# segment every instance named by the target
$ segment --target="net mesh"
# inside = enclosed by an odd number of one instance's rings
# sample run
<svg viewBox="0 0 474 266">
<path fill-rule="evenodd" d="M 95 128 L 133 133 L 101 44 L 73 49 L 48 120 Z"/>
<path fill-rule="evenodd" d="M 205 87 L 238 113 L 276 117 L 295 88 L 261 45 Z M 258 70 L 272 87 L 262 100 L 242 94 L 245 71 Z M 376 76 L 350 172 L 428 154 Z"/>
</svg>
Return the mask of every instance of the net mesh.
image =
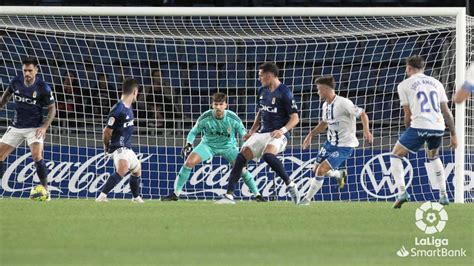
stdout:
<svg viewBox="0 0 474 266">
<path fill-rule="evenodd" d="M 389 152 L 404 129 L 396 87 L 404 78 L 404 58 L 418 53 L 426 58 L 427 66 L 426 73 L 443 82 L 450 99 L 455 87 L 455 17 L 449 17 L 139 17 L 41 16 L 0 16 L 0 84 L 6 89 L 10 80 L 21 72 L 21 58 L 29 54 L 40 59 L 40 77 L 52 85 L 58 106 L 58 116 L 51 128 L 45 144 L 45 155 L 49 169 L 53 197 L 94 197 L 112 170 L 112 162 L 102 155 L 101 133 L 109 110 L 117 101 L 122 80 L 129 76 L 136 78 L 143 85 L 136 105 L 135 150 L 143 161 L 142 194 L 148 198 L 158 198 L 171 192 L 178 172 L 184 160 L 178 155 L 187 133 L 202 112 L 210 109 L 210 96 L 217 91 L 229 94 L 229 108 L 237 113 L 249 129 L 257 111 L 256 101 L 258 65 L 266 61 L 276 62 L 280 68 L 281 81 L 292 89 L 300 111 L 301 123 L 294 129 L 286 150 L 280 157 L 303 193 L 308 189 L 311 165 L 326 136 L 316 137 L 310 150 L 301 151 L 302 138 L 320 121 L 322 103 L 313 87 L 313 78 L 322 75 L 334 75 L 338 94 L 348 98 L 367 111 L 375 141 L 372 146 L 362 140 L 362 128 L 359 122 L 357 135 L 362 144 L 345 164 L 349 174 L 347 187 L 339 191 L 334 180 L 326 181 L 316 200 L 393 200 L 396 191 L 389 169 Z M 230 169 L 226 161 L 217 156 L 212 161 L 197 165 L 183 193 L 188 199 L 212 199 L 223 193 Z M 32 184 L 38 181 L 26 146 L 21 146 L 10 156 L 0 192 L 4 196 L 27 196 Z M 437 191 L 431 189 L 425 169 L 426 155 L 422 150 L 405 161 L 409 190 L 417 201 L 437 198 Z M 273 182 L 273 175 L 263 162 L 249 164 L 249 170 L 256 176 L 257 184 L 264 196 L 274 195 L 281 199 L 288 199 L 285 187 L 279 179 Z M 452 184 L 454 155 L 447 147 L 440 153 L 448 178 L 448 194 L 453 199 L 454 188 Z M 467 131 L 466 170 L 472 170 L 472 130 Z M 130 197 L 126 177 L 113 191 L 116 198 Z M 1 128 L 4 133 L 13 111 L 11 102 L 1 114 Z M 468 18 L 468 33 L 469 58 L 472 63 L 472 18 Z M 466 125 L 472 125 L 472 101 L 468 105 Z M 247 187 L 236 192 L 243 198 L 251 197 Z M 470 189 L 465 195 L 472 200 Z"/>
</svg>

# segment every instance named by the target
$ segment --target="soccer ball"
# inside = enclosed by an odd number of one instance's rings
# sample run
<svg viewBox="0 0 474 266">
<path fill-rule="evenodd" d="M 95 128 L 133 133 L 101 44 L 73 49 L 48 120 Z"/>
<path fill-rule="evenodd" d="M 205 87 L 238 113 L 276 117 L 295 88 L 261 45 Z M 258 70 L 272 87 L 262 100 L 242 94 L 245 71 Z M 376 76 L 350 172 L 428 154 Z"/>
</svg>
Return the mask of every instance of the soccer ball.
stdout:
<svg viewBox="0 0 474 266">
<path fill-rule="evenodd" d="M 33 187 L 30 192 L 30 199 L 36 201 L 45 201 L 48 199 L 49 195 L 49 193 L 46 188 L 42 185 L 38 185 L 34 187 Z"/>
</svg>

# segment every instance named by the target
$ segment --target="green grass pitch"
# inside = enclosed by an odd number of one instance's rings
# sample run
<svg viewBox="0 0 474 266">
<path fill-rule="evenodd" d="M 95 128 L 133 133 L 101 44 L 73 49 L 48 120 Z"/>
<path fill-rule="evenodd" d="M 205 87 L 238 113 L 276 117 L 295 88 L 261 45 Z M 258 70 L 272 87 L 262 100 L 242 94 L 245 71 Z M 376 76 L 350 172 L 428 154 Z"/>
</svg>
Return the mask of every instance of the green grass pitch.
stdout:
<svg viewBox="0 0 474 266">
<path fill-rule="evenodd" d="M 442 258 L 436 257 L 398 257 L 395 252 L 405 245 L 407 250 L 415 246 L 414 238 L 427 238 L 415 225 L 415 211 L 422 203 L 408 203 L 399 210 L 391 210 L 391 203 L 357 202 L 316 202 L 309 206 L 295 206 L 288 202 L 271 202 L 267 203 L 241 202 L 233 206 L 214 205 L 212 201 L 182 201 L 174 203 L 164 203 L 157 201 L 149 201 L 141 205 L 122 200 L 99 204 L 91 200 L 54 200 L 50 202 L 34 202 L 27 199 L 0 199 L 0 265 L 218 265 L 465 265 L 474 265 L 474 204 L 452 204 L 446 208 L 449 218 L 444 231 L 435 235 L 436 238 L 448 238 L 450 249 L 467 249 L 467 257 Z"/>
</svg>

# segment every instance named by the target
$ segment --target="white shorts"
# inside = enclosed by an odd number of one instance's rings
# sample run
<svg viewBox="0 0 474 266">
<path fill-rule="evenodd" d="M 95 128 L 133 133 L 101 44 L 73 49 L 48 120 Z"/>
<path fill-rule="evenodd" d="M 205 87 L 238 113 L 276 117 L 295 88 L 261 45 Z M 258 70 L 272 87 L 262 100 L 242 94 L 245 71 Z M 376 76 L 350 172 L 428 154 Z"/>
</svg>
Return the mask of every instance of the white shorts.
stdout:
<svg viewBox="0 0 474 266">
<path fill-rule="evenodd" d="M 278 153 L 282 152 L 285 150 L 287 143 L 287 139 L 285 135 L 277 139 L 272 137 L 270 132 L 265 133 L 254 133 L 243 145 L 243 147 L 248 147 L 252 152 L 255 159 L 259 159 L 261 157 L 264 150 L 267 145 L 273 145 L 278 149 Z"/>
<path fill-rule="evenodd" d="M 18 147 L 25 139 L 27 142 L 28 146 L 29 146 L 34 143 L 38 143 L 43 144 L 43 138 L 37 138 L 36 136 L 36 132 L 37 128 L 17 128 L 10 126 L 2 137 L 1 142 L 13 147 Z"/>
<path fill-rule="evenodd" d="M 112 156 L 114 163 L 115 168 L 119 167 L 118 166 L 119 160 L 126 160 L 128 164 L 128 167 L 129 171 L 133 172 L 135 170 L 140 167 L 140 162 L 135 153 L 133 150 L 124 147 L 116 150 L 112 153 Z"/>
</svg>

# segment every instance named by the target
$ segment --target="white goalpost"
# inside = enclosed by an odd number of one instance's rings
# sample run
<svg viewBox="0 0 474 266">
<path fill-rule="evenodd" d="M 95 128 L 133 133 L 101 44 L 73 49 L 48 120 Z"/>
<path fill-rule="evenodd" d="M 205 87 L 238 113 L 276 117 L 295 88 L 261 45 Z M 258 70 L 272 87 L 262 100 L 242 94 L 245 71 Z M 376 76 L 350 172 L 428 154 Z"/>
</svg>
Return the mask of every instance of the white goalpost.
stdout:
<svg viewBox="0 0 474 266">
<path fill-rule="evenodd" d="M 396 188 L 390 172 L 389 153 L 404 129 L 402 113 L 397 94 L 397 86 L 405 77 L 405 57 L 420 54 L 427 62 L 426 73 L 442 81 L 450 100 L 455 91 L 463 84 L 466 67 L 474 62 L 474 19 L 466 15 L 465 8 L 245 8 L 55 7 L 16 7 L 0 6 L 0 86 L 4 92 L 13 77 L 21 73 L 21 58 L 29 55 L 39 58 L 39 76 L 52 86 L 58 105 L 58 116 L 49 131 L 45 144 L 45 152 L 53 198 L 91 198 L 96 196 L 112 169 L 112 162 L 102 154 L 101 134 L 109 109 L 117 102 L 122 80 L 126 77 L 136 78 L 142 85 L 136 108 L 134 149 L 143 162 L 142 191 L 144 198 L 156 199 L 171 193 L 178 172 L 184 161 L 179 155 L 187 134 L 201 113 L 209 109 L 212 94 L 219 91 L 229 95 L 229 106 L 250 129 L 257 110 L 258 66 L 265 61 L 275 62 L 280 68 L 280 79 L 292 89 L 299 108 L 300 123 L 293 131 L 287 149 L 280 158 L 302 193 L 308 189 L 312 163 L 327 135 L 318 135 L 309 150 L 300 150 L 305 135 L 320 121 L 322 103 L 313 87 L 313 78 L 323 75 L 334 75 L 336 82 L 336 93 L 348 98 L 368 113 L 375 142 L 371 145 L 364 142 L 360 122 L 357 133 L 360 145 L 345 165 L 349 173 L 346 188 L 339 190 L 334 180 L 327 179 L 314 200 L 381 201 L 395 200 Z M 451 106 L 455 116 L 459 147 L 454 151 L 447 148 L 448 132 L 440 156 L 445 166 L 449 197 L 457 203 L 474 201 L 474 108 L 471 97 L 466 103 Z M 188 199 L 214 199 L 224 192 L 230 170 L 228 162 L 216 156 L 211 162 L 204 162 L 195 168 L 181 196 Z M 21 146 L 6 160 L 6 170 L 0 186 L 0 197 L 27 197 L 30 189 L 38 180 L 27 146 Z M 416 201 L 434 200 L 438 198 L 437 187 L 425 170 L 426 154 L 420 151 L 404 160 L 405 174 L 409 192 Z M 264 196 L 277 195 L 280 200 L 289 199 L 282 181 L 273 182 L 273 175 L 263 161 L 248 166 Z M 0 135 L 5 132 L 13 111 L 12 102 L 0 114 Z M 112 191 L 115 198 L 129 198 L 128 176 Z M 240 198 L 247 199 L 253 196 L 243 183 L 237 193 Z"/>
</svg>

